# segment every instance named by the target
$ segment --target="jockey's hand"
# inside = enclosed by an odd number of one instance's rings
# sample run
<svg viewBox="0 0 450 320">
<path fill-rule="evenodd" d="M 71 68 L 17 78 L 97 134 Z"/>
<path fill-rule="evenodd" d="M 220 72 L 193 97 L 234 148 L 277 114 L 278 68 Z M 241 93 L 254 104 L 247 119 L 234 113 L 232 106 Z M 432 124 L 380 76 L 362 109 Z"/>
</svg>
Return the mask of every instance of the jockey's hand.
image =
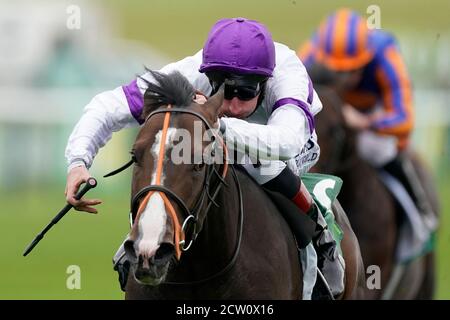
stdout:
<svg viewBox="0 0 450 320">
<path fill-rule="evenodd" d="M 360 112 L 356 110 L 353 106 L 347 104 L 345 105 L 344 105 L 342 109 L 344 118 L 347 125 L 349 127 L 356 130 L 365 130 L 370 128 L 371 126 L 372 120 L 371 122 L 371 117 Z"/>
<path fill-rule="evenodd" d="M 74 206 L 75 210 L 82 211 L 95 214 L 98 212 L 93 206 L 103 203 L 98 199 L 88 199 L 82 198 L 76 201 L 75 196 L 81 184 L 86 182 L 91 176 L 87 168 L 83 165 L 72 168 L 69 172 L 67 178 L 67 182 L 65 192 L 66 199 L 68 203 Z"/>
</svg>

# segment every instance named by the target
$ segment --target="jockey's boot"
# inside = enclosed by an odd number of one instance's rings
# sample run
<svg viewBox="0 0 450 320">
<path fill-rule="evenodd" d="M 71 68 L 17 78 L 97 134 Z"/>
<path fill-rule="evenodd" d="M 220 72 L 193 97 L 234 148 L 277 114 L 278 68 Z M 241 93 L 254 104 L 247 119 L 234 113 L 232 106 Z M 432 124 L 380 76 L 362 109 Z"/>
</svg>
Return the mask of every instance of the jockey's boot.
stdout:
<svg viewBox="0 0 450 320">
<path fill-rule="evenodd" d="M 291 199 L 302 212 L 310 216 L 317 224 L 315 232 L 312 241 L 317 254 L 318 263 L 318 267 L 326 280 L 327 284 L 321 284 L 320 287 L 325 289 L 325 292 L 321 292 L 315 296 L 325 297 L 328 296 L 328 288 L 334 297 L 340 295 L 344 290 L 344 272 L 345 274 L 343 259 L 339 255 L 336 243 L 319 208 L 315 203 L 311 195 L 299 177 L 292 172 L 287 166 L 278 176 L 263 185 L 270 190 L 279 192 Z"/>
<path fill-rule="evenodd" d="M 121 244 L 113 258 L 113 269 L 118 272 L 119 282 L 122 291 L 125 291 L 125 289 L 128 277 L 130 266 L 130 262 L 128 261 L 124 246 L 125 241 L 128 240 L 128 235 L 122 244 Z"/>
<path fill-rule="evenodd" d="M 436 214 L 433 210 L 424 187 L 416 170 L 410 158 L 405 154 L 399 154 L 396 158 L 385 165 L 382 168 L 397 179 L 404 187 L 416 206 L 416 207 L 421 214 L 423 221 L 430 230 L 434 230 L 437 225 L 437 219 Z"/>
<path fill-rule="evenodd" d="M 319 270 L 321 271 L 327 283 L 322 283 L 320 286 L 324 292 L 313 292 L 313 298 L 329 298 L 327 295 L 329 290 L 334 297 L 339 296 L 344 290 L 344 281 L 345 269 L 342 256 L 340 258 L 336 243 L 321 212 L 302 182 L 300 188 L 296 196 L 292 199 L 302 211 L 307 213 L 317 224 L 315 232 L 312 241 L 317 254 L 317 262 Z"/>
</svg>

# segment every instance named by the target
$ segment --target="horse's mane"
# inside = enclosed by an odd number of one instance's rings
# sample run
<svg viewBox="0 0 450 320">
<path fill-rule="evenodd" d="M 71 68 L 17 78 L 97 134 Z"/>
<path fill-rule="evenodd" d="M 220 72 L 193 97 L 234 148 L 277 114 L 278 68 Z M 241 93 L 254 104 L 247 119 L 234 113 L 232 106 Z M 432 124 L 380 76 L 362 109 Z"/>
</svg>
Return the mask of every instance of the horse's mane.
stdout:
<svg viewBox="0 0 450 320">
<path fill-rule="evenodd" d="M 189 106 L 192 102 L 195 95 L 195 89 L 186 78 L 180 72 L 176 71 L 166 74 L 152 70 L 146 69 L 156 82 L 154 83 L 142 77 L 141 78 L 148 86 L 144 94 L 144 115 L 164 105 L 170 104 L 178 107 Z"/>
</svg>

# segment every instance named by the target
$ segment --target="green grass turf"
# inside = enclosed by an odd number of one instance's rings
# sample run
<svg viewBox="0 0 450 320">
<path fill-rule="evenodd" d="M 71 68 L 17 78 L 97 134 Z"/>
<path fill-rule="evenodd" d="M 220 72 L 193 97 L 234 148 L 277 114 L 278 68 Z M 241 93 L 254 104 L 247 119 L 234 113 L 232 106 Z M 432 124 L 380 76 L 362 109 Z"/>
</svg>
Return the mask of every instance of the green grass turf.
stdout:
<svg viewBox="0 0 450 320">
<path fill-rule="evenodd" d="M 105 201 L 99 208 L 100 213 L 96 215 L 71 211 L 56 225 L 27 257 L 21 257 L 24 249 L 37 233 L 52 219 L 65 202 L 60 190 L 32 190 L 12 193 L 2 192 L 1 202 L 2 206 L 0 217 L 2 251 L 0 263 L 0 299 L 122 299 L 123 295 L 119 288 L 116 274 L 112 269 L 111 258 L 128 230 L 128 191 L 118 192 L 115 186 L 91 191 L 90 196 L 100 198 Z M 437 267 L 438 275 L 436 299 L 450 299 L 450 258 L 448 254 L 450 246 L 450 221 L 447 214 L 443 214 L 437 242 Z M 65 284 L 69 276 L 66 272 L 69 265 L 78 265 L 81 270 L 81 290 L 69 290 Z M 441 184 L 440 189 L 443 213 L 448 213 L 450 209 L 450 200 L 443 196 L 450 194 L 450 186 Z"/>
<path fill-rule="evenodd" d="M 436 299 L 450 299 L 450 254 L 449 256 L 450 248 L 450 219 L 449 215 L 450 211 L 450 175 L 446 174 L 441 180 L 439 187 L 441 206 L 441 215 L 440 228 L 438 233 L 437 250 L 437 284 Z"/>
<path fill-rule="evenodd" d="M 24 249 L 64 205 L 63 185 L 60 190 L 30 190 L 12 193 L 2 192 L 0 221 L 1 230 L 0 291 L 0 299 L 119 299 L 123 297 L 118 285 L 116 273 L 112 269 L 112 256 L 128 231 L 128 212 L 129 192 L 120 193 L 106 190 L 92 190 L 89 195 L 103 199 L 105 203 L 99 206 L 100 213 L 96 215 L 71 211 L 50 230 L 44 238 L 26 258 L 22 256 Z M 81 271 L 81 289 L 69 290 L 65 284 L 70 275 L 66 273 L 69 265 L 78 265 Z"/>
<path fill-rule="evenodd" d="M 322 0 L 317 1 L 283 0 L 279 1 L 267 0 L 233 0 L 221 1 L 199 0 L 184 1 L 178 0 L 135 0 L 127 1 L 119 0 L 97 1 L 101 8 L 106 9 L 116 18 L 118 28 L 124 37 L 143 41 L 176 59 L 195 53 L 202 47 L 208 32 L 214 22 L 221 18 L 241 16 L 262 21 L 272 33 L 274 40 L 284 43 L 296 50 L 301 43 L 310 36 L 317 27 L 320 20 L 338 8 L 344 6 L 354 9 L 368 18 L 367 10 L 368 6 L 375 4 L 380 7 L 381 28 L 392 32 L 398 35 L 428 33 L 444 35 L 450 33 L 450 24 L 448 18 L 450 3 L 446 0 L 433 0 L 425 4 L 422 0 L 409 1 L 405 0 L 390 1 L 386 0 L 373 1 L 369 0 L 332 1 Z"/>
</svg>

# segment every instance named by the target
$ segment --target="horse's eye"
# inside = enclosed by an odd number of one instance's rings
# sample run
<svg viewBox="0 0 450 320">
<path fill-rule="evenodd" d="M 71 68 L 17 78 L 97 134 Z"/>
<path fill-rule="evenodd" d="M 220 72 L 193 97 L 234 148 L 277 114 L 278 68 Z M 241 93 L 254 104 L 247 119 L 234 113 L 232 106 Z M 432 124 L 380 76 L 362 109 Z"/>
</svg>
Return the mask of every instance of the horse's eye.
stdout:
<svg viewBox="0 0 450 320">
<path fill-rule="evenodd" d="M 198 163 L 200 164 L 195 164 L 193 168 L 195 172 L 196 171 L 200 171 L 204 168 L 205 164 L 203 163 Z"/>
</svg>

